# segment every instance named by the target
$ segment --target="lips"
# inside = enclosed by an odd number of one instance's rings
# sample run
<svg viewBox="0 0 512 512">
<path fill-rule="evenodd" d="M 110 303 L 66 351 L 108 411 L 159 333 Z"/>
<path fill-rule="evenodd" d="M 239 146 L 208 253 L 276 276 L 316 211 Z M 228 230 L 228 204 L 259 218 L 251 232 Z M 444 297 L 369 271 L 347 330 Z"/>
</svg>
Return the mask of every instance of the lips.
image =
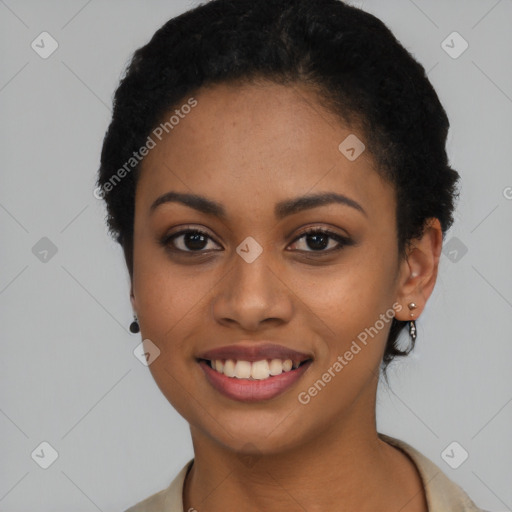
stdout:
<svg viewBox="0 0 512 512">
<path fill-rule="evenodd" d="M 275 359 L 298 361 L 299 363 L 307 360 L 312 359 L 312 355 L 304 353 L 276 344 L 271 343 L 255 344 L 255 342 L 249 342 L 250 344 L 241 344 L 225 346 L 209 350 L 199 355 L 197 359 L 203 359 L 208 361 L 221 360 L 242 360 L 252 362 L 266 359 L 270 360 Z"/>
<path fill-rule="evenodd" d="M 312 363 L 312 356 L 277 344 L 248 342 L 251 344 L 242 343 L 211 349 L 201 354 L 197 360 L 209 383 L 217 391 L 231 399 L 240 401 L 251 402 L 271 399 L 283 393 L 294 385 Z"/>
</svg>

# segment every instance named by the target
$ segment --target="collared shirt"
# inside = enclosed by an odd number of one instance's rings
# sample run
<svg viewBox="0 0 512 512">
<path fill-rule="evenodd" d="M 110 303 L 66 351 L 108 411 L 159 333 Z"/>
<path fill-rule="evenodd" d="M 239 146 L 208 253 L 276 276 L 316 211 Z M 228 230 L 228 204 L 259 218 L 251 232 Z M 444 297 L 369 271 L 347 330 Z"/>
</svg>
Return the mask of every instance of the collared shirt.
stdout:
<svg viewBox="0 0 512 512">
<path fill-rule="evenodd" d="M 421 477 L 425 492 L 429 512 L 486 512 L 485 510 L 478 508 L 465 492 L 445 475 L 437 465 L 411 446 L 403 441 L 378 433 L 379 438 L 406 453 L 415 464 Z M 191 459 L 182 469 L 167 488 L 149 497 L 128 509 L 124 512 L 184 512 L 183 503 L 183 488 L 186 476 L 192 465 L 194 459 Z"/>
</svg>

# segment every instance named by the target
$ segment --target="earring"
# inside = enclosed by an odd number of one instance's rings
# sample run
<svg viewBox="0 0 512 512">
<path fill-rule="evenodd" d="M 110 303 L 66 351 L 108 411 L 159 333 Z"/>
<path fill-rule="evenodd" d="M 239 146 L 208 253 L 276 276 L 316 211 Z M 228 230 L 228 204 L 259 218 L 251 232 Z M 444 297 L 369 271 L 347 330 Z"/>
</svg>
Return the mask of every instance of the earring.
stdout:
<svg viewBox="0 0 512 512">
<path fill-rule="evenodd" d="M 416 325 L 414 320 L 411 320 L 409 323 L 409 334 L 414 343 L 415 339 L 416 341 Z"/>
<path fill-rule="evenodd" d="M 410 320 L 409 323 L 409 334 L 413 342 L 415 341 L 417 336 L 416 332 L 417 332 L 415 321 L 416 320 Z M 410 310 L 411 312 L 409 316 L 414 317 L 414 313 L 411 311 L 413 310 L 417 308 L 417 305 L 413 302 L 412 302 L 408 304 L 409 311 Z"/>
<path fill-rule="evenodd" d="M 134 321 L 130 324 L 129 329 L 131 333 L 135 334 L 139 332 L 140 330 L 139 324 L 137 318 L 135 314 L 134 317 Z"/>
</svg>

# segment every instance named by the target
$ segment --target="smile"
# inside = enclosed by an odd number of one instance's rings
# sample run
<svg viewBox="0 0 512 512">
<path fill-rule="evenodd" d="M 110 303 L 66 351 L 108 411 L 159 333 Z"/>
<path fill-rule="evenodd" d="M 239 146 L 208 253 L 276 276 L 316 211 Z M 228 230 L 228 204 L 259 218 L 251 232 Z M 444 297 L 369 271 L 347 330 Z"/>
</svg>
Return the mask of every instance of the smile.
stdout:
<svg viewBox="0 0 512 512">
<path fill-rule="evenodd" d="M 217 360 L 207 361 L 212 369 L 228 377 L 242 379 L 261 380 L 280 375 L 285 372 L 289 372 L 293 369 L 297 369 L 301 365 L 307 361 L 293 361 L 290 359 L 283 360 L 279 359 L 272 359 L 270 360 L 264 359 L 252 362 L 243 360 L 232 360 L 234 359 L 222 360 Z"/>
<path fill-rule="evenodd" d="M 273 399 L 290 389 L 302 376 L 312 363 L 311 359 L 295 364 L 290 360 L 281 361 L 277 359 L 269 360 L 263 360 L 252 362 L 241 360 L 236 361 L 232 360 L 216 360 L 212 361 L 206 360 L 199 360 L 198 362 L 210 385 L 218 392 L 230 399 L 242 402 L 254 402 Z"/>
<path fill-rule="evenodd" d="M 210 385 L 224 396 L 237 401 L 250 402 L 273 399 L 291 388 L 301 377 L 311 364 L 313 360 L 312 355 L 297 351 L 284 346 L 273 343 L 260 343 L 246 340 L 236 344 L 215 348 L 201 354 L 196 359 Z"/>
</svg>

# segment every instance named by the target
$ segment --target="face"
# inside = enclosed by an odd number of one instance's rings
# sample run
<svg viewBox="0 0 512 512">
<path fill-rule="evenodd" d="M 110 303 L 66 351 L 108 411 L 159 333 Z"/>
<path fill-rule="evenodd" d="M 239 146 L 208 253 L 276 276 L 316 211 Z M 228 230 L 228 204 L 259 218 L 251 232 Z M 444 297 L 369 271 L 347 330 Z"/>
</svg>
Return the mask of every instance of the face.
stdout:
<svg viewBox="0 0 512 512">
<path fill-rule="evenodd" d="M 190 424 L 193 431 L 222 447 L 240 450 L 252 444 L 265 454 L 293 448 L 322 434 L 327 436 L 343 427 L 372 428 L 378 369 L 404 277 L 397 250 L 395 189 L 380 177 L 368 149 L 358 156 L 349 149 L 342 152 L 338 147 L 348 136 L 356 136 L 364 143 L 364 135 L 346 126 L 317 103 L 314 93 L 302 86 L 260 85 L 221 85 L 202 90 L 194 97 L 197 103 L 144 158 L 136 192 L 132 302 L 141 327 L 141 335 L 161 351 L 149 367 L 156 382 L 167 399 Z M 216 204 L 182 202 L 189 193 Z M 324 203 L 297 199 L 332 194 Z"/>
</svg>

